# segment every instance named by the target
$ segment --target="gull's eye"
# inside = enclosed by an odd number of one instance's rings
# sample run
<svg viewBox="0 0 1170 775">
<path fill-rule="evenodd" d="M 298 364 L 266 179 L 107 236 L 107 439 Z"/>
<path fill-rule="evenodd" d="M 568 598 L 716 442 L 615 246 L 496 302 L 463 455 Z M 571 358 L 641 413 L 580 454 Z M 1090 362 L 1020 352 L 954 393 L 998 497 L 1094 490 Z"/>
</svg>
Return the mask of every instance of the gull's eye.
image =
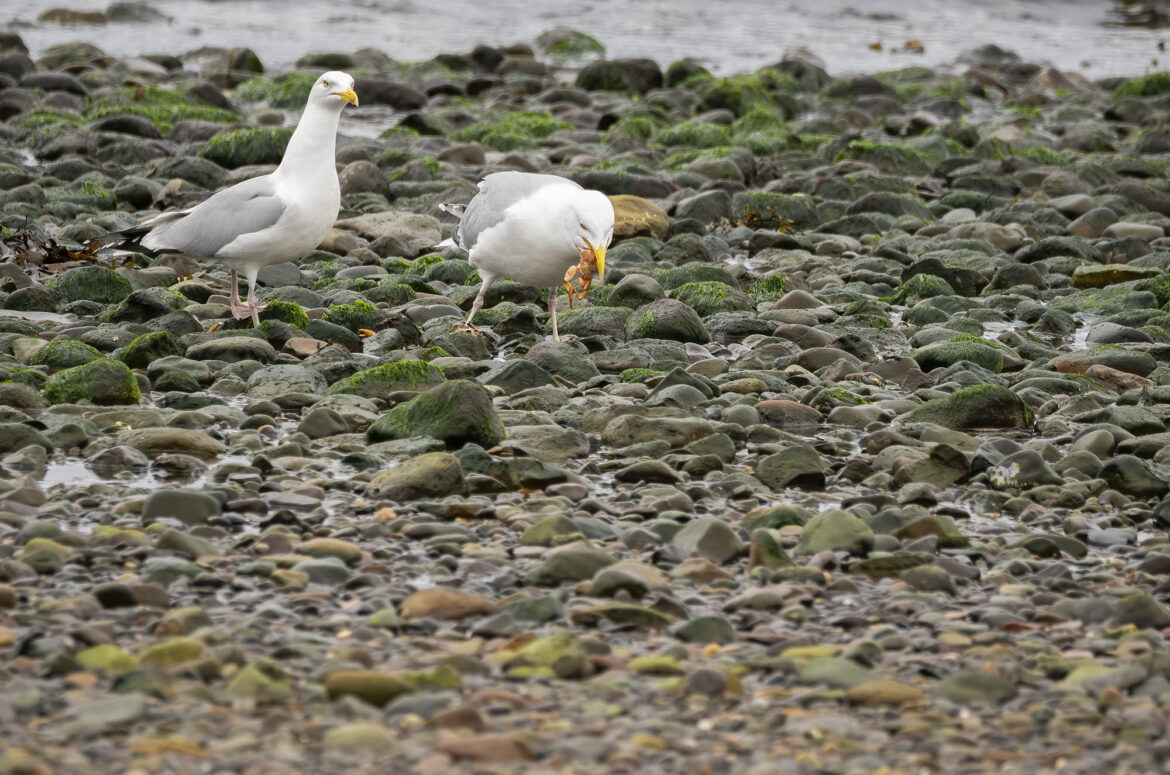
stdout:
<svg viewBox="0 0 1170 775">
<path fill-rule="evenodd" d="M 327 80 L 323 80 L 322 82 L 322 86 L 326 88 L 329 88 L 330 84 Z"/>
</svg>

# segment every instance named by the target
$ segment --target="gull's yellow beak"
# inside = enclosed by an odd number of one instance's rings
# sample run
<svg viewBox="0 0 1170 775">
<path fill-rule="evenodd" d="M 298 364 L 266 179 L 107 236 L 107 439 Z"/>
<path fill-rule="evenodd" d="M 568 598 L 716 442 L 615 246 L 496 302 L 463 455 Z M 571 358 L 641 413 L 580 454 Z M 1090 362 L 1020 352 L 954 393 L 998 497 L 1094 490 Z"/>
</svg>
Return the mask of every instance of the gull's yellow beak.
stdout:
<svg viewBox="0 0 1170 775">
<path fill-rule="evenodd" d="M 602 246 L 595 248 L 591 247 L 596 258 L 598 267 L 598 277 L 600 281 L 604 282 L 605 264 L 606 247 Z"/>
<path fill-rule="evenodd" d="M 332 94 L 339 97 L 344 101 L 356 107 L 359 103 L 358 97 L 353 89 L 349 89 L 343 92 L 333 92 Z"/>
</svg>

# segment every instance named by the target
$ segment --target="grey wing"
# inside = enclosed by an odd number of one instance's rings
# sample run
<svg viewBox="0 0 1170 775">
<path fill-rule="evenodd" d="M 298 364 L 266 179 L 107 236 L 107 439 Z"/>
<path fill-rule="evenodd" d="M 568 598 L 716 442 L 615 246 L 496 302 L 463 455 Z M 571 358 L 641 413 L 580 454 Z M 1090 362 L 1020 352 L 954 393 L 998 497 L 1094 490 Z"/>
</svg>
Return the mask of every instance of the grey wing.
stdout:
<svg viewBox="0 0 1170 775">
<path fill-rule="evenodd" d="M 181 213 L 166 213 L 141 225 L 151 229 L 141 240 L 142 246 L 155 251 L 169 250 L 207 258 L 215 257 L 219 251 L 242 235 L 258 232 L 273 226 L 285 212 L 286 206 L 276 193 L 269 175 L 245 181 L 217 193 L 197 206 Z"/>
<path fill-rule="evenodd" d="M 457 244 L 468 252 L 475 246 L 480 234 L 502 221 L 509 207 L 548 186 L 565 185 L 580 189 L 578 184 L 568 179 L 553 175 L 509 171 L 490 174 L 479 183 L 479 192 L 467 206 L 454 236 Z"/>
</svg>

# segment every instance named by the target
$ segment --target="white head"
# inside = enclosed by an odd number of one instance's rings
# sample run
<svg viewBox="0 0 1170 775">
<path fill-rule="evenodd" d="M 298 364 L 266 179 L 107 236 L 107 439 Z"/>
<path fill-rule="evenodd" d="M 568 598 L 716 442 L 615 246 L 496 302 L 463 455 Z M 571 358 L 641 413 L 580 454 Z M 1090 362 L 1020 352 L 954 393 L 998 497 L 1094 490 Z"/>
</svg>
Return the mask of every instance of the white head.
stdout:
<svg viewBox="0 0 1170 775">
<path fill-rule="evenodd" d="M 615 221 L 614 209 L 609 199 L 599 191 L 580 191 L 573 197 L 572 208 L 577 219 L 575 231 L 576 237 L 574 246 L 583 257 L 591 253 L 595 258 L 597 263 L 599 279 L 604 280 L 606 250 L 612 240 Z"/>
<path fill-rule="evenodd" d="M 309 94 L 308 105 L 312 106 L 329 107 L 339 111 L 347 103 L 358 106 L 358 97 L 354 90 L 354 78 L 347 73 L 336 71 L 331 71 L 323 74 L 315 82 Z"/>
</svg>

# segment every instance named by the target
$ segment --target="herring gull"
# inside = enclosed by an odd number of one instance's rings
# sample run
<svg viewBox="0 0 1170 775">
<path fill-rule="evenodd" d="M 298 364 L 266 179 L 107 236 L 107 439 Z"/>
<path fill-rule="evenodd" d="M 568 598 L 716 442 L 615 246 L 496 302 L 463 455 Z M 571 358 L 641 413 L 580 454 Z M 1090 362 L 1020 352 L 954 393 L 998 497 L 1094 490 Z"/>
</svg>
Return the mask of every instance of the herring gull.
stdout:
<svg viewBox="0 0 1170 775">
<path fill-rule="evenodd" d="M 265 266 L 297 259 L 318 246 L 332 227 L 340 210 L 340 189 L 336 166 L 336 135 L 341 111 L 345 104 L 358 105 L 353 76 L 331 70 L 316 80 L 310 91 L 306 106 L 277 169 L 270 174 L 252 178 L 220 191 L 197 206 L 183 211 L 164 212 L 118 234 L 152 252 L 176 252 L 227 265 L 231 274 L 230 307 L 235 319 L 251 317 L 254 325 L 259 326 L 259 312 L 266 308 L 256 301 L 255 287 L 259 271 Z M 242 270 L 247 281 L 247 303 L 240 301 L 237 275 Z"/>
<path fill-rule="evenodd" d="M 549 287 L 548 302 L 553 338 L 559 340 L 556 316 L 556 287 L 567 280 L 566 272 L 579 262 L 596 262 L 599 278 L 604 280 L 605 253 L 612 239 L 615 219 L 614 210 L 608 198 L 600 192 L 584 189 L 573 181 L 554 175 L 508 171 L 490 174 L 479 183 L 479 192 L 466 207 L 454 235 L 454 242 L 469 253 L 469 262 L 478 269 L 482 283 L 467 320 L 468 327 L 483 304 L 487 289 L 494 280 L 503 277 L 540 288 Z"/>
</svg>

